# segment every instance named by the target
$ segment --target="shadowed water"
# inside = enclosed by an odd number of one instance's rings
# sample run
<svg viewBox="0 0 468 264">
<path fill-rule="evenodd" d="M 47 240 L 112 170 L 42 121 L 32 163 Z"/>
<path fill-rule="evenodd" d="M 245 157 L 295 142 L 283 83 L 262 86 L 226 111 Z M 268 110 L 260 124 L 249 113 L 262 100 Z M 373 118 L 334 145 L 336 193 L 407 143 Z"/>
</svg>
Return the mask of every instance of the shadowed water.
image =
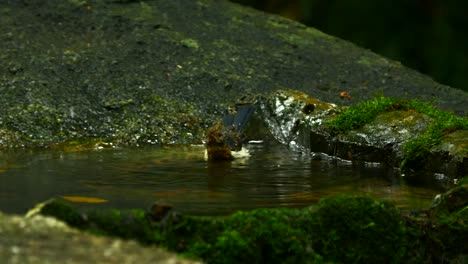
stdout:
<svg viewBox="0 0 468 264">
<path fill-rule="evenodd" d="M 94 150 L 77 152 L 48 151 L 44 152 L 20 152 L 0 154 L 0 211 L 12 213 L 24 213 L 34 205 L 53 197 L 62 196 L 80 196 L 104 199 L 109 202 L 92 206 L 123 208 L 146 208 L 156 201 L 164 201 L 173 205 L 183 213 L 216 215 L 229 213 L 241 209 L 250 209 L 262 207 L 303 207 L 317 202 L 320 198 L 341 193 L 371 194 L 376 197 L 393 201 L 397 206 L 408 209 L 428 208 L 433 197 L 441 191 L 436 182 L 420 182 L 416 184 L 407 184 L 394 170 L 374 164 L 354 165 L 344 161 L 314 160 L 308 156 L 289 151 L 283 146 L 248 145 L 251 155 L 249 159 L 217 163 L 207 162 L 204 158 L 204 150 L 202 146 L 183 147 Z"/>
</svg>

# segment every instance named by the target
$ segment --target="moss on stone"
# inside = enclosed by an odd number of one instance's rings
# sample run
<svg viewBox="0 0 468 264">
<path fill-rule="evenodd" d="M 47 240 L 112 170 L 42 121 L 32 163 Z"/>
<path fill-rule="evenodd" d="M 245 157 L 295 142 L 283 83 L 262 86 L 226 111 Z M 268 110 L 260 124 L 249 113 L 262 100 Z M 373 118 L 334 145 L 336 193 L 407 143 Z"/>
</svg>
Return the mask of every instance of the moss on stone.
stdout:
<svg viewBox="0 0 468 264">
<path fill-rule="evenodd" d="M 188 38 L 190 39 L 185 39 L 181 40 L 181 43 L 185 46 L 189 48 L 195 49 L 196 50 L 200 48 L 200 47 L 197 41 L 193 39 Z"/>
<path fill-rule="evenodd" d="M 460 220 L 466 215 L 464 209 L 456 212 L 452 222 L 438 217 L 420 222 L 417 217 L 403 218 L 400 211 L 391 204 L 365 196 L 341 195 L 324 199 L 316 205 L 301 209 L 278 208 L 274 209 L 261 209 L 245 212 L 241 211 L 225 217 L 202 217 L 181 215 L 176 212 L 171 212 L 160 222 L 153 221 L 144 210 L 89 210 L 82 213 L 69 214 L 71 208 L 55 202 L 49 204 L 54 210 L 47 209 L 48 215 L 53 215 L 73 225 L 96 234 L 117 236 L 129 239 L 135 239 L 146 244 L 157 244 L 187 256 L 202 259 L 208 263 L 237 263 L 241 262 L 258 263 L 388 263 L 399 263 L 405 261 L 416 263 L 457 258 L 466 248 L 455 243 L 461 243 L 467 231 L 466 224 Z M 74 220 L 78 215 L 79 222 Z"/>
<path fill-rule="evenodd" d="M 404 103 L 405 101 L 387 97 L 377 97 L 372 100 L 365 101 L 356 105 L 345 108 L 340 114 L 333 118 L 328 120 L 326 124 L 332 134 L 343 133 L 352 130 L 357 129 L 372 121 L 376 116 L 384 112 L 395 110 L 408 109 L 408 108 Z"/>
<path fill-rule="evenodd" d="M 430 223 L 430 228 L 426 228 L 424 233 L 418 239 L 430 247 L 430 250 L 434 253 L 432 256 L 432 262 L 446 262 L 453 259 L 458 259 L 458 261 L 466 260 L 468 249 L 468 245 L 465 241 L 468 236 L 468 185 L 462 181 L 458 186 L 444 193 L 437 196 L 428 212 L 431 218 Z"/>
<path fill-rule="evenodd" d="M 343 195 L 332 198 L 321 200 L 319 204 L 319 208 L 313 217 L 314 219 L 310 227 L 310 233 L 315 234 L 312 238 L 312 246 L 321 256 L 326 256 L 328 261 L 343 263 L 377 263 L 384 262 L 397 263 L 402 261 L 406 253 L 405 248 L 405 229 L 400 217 L 399 212 L 392 204 L 376 200 L 369 197 L 352 197 Z"/>
<path fill-rule="evenodd" d="M 377 91 L 389 96 L 407 96 L 412 98 L 431 99 L 436 94 L 439 99 L 436 103 L 446 109 L 452 109 L 462 114 L 465 110 L 466 94 L 438 84 L 424 76 L 354 45 L 300 24 L 280 17 L 260 14 L 256 11 L 224 1 L 191 1 L 187 0 L 167 1 L 32 1 L 23 2 L 9 1 L 0 3 L 0 57 L 3 62 L 0 66 L 0 129 L 10 133 L 0 133 L 0 146 L 46 146 L 80 138 L 97 138 L 121 144 L 194 143 L 204 138 L 202 130 L 214 124 L 226 106 L 246 94 L 267 94 L 281 87 L 292 87 L 327 102 L 340 103 L 339 93 L 345 89 L 353 98 L 353 103 L 368 99 Z M 189 122 L 177 122 L 184 119 Z"/>
<path fill-rule="evenodd" d="M 423 132 L 407 142 L 403 145 L 404 155 L 401 165 L 404 168 L 412 168 L 419 169 L 424 168 L 428 157 L 430 156 L 430 151 L 437 146 L 448 136 L 456 131 L 463 130 L 468 130 L 468 119 L 463 117 L 459 117 L 451 113 L 442 111 L 431 104 L 427 102 L 422 102 L 412 99 L 400 99 L 385 97 L 377 97 L 375 99 L 363 102 L 345 109 L 341 113 L 335 117 L 327 120 L 326 125 L 332 135 L 335 135 L 360 128 L 366 124 L 370 123 L 379 115 L 386 112 L 395 111 L 406 111 L 410 113 L 415 111 L 432 119 L 429 125 Z M 462 153 L 463 149 L 457 152 Z"/>
<path fill-rule="evenodd" d="M 461 215 L 467 215 L 462 211 L 466 211 L 466 208 L 468 208 L 468 183 L 465 183 L 466 179 L 465 176 L 465 180 L 461 180 L 461 184 L 460 182 L 459 185 L 445 193 L 437 196 L 434 201 L 430 211 L 433 216 L 441 218 L 453 214 L 457 214 L 457 212 L 462 212 Z M 468 221 L 464 223 L 468 228 Z"/>
<path fill-rule="evenodd" d="M 56 199 L 52 199 L 36 206 L 37 207 L 29 212 L 36 213 L 36 208 L 38 213 L 48 216 L 52 216 L 63 221 L 73 227 L 77 228 L 82 229 L 86 227 L 86 221 L 72 206 L 65 202 Z"/>
</svg>

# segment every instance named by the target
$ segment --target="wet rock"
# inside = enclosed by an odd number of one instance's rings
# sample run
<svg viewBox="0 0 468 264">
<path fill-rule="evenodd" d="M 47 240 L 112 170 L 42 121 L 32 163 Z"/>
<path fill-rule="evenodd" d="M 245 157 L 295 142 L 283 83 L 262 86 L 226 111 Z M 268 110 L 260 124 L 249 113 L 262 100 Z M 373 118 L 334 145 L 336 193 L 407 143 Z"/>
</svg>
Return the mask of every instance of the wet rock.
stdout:
<svg viewBox="0 0 468 264">
<path fill-rule="evenodd" d="M 294 149 L 301 150 L 310 149 L 311 141 L 316 140 L 310 135 L 315 131 L 323 131 L 322 125 L 326 118 L 337 113 L 337 106 L 333 104 L 324 102 L 300 91 L 288 90 L 278 90 L 270 95 L 258 98 L 259 110 L 260 119 L 264 121 L 270 132 L 277 141 Z M 327 144 L 323 141 L 320 145 Z M 325 132 L 322 136 L 326 136 Z"/>
<path fill-rule="evenodd" d="M 440 171 L 444 172 L 450 175 L 468 176 L 468 130 L 458 130 L 445 136 L 440 144 L 436 146 L 431 149 L 431 154 L 428 159 L 427 166 L 429 170 Z"/>
<path fill-rule="evenodd" d="M 336 156 L 350 160 L 374 162 L 383 162 L 398 168 L 404 156 L 403 145 L 411 139 L 425 130 L 431 122 L 431 118 L 420 113 L 408 111 L 397 110 L 380 114 L 371 122 L 358 129 L 350 131 L 336 137 L 337 145 Z"/>
<path fill-rule="evenodd" d="M 347 108 L 324 102 L 299 91 L 287 90 L 280 90 L 266 97 L 262 97 L 258 99 L 260 114 L 272 136 L 278 141 L 294 149 L 307 153 L 319 153 L 356 162 L 376 162 L 395 167 L 406 165 L 405 169 L 435 173 L 455 179 L 468 173 L 468 130 L 455 128 L 466 126 L 467 122 L 459 117 L 459 125 L 454 125 L 454 129 L 436 131 L 434 135 L 426 133 L 429 129 L 438 130 L 432 126 L 436 122 L 443 123 L 444 121 L 436 120 L 437 115 L 430 116 L 425 113 L 416 111 L 410 107 L 412 103 L 388 98 L 375 99 L 374 102 L 369 102 L 366 107 L 378 109 L 373 115 L 364 110 L 349 110 L 344 118 L 339 119 L 342 127 L 347 127 L 345 131 L 336 131 L 329 121 L 336 117 L 342 117 Z M 417 145 L 413 143 L 411 153 L 408 149 L 408 143 L 418 140 Z M 445 118 L 446 112 L 439 115 Z M 440 133 L 445 133 L 440 139 Z M 437 111 L 430 107 L 432 112 Z M 451 120 L 452 116 L 446 119 Z"/>
<path fill-rule="evenodd" d="M 206 129 L 216 123 L 226 107 L 247 94 L 266 95 L 284 87 L 293 88 L 330 103 L 349 105 L 373 98 L 375 94 L 435 101 L 438 106 L 464 115 L 468 99 L 467 93 L 436 83 L 428 77 L 352 44 L 287 19 L 269 15 L 225 1 L 202 0 L 124 1 L 50 1 L 0 1 L 0 95 L 0 147 L 44 147 L 80 139 L 96 139 L 121 145 L 188 143 L 200 143 L 205 137 Z M 306 115 L 313 114 L 316 110 L 312 103 L 298 108 Z"/>
<path fill-rule="evenodd" d="M 465 216 L 465 221 L 468 221 L 468 183 L 465 179 L 465 182 L 454 188 L 445 193 L 437 195 L 434 199 L 431 206 L 430 211 L 431 215 L 436 216 L 444 216 L 452 214 L 458 212 L 462 212 Z M 468 222 L 466 222 L 466 226 L 468 227 Z"/>
<path fill-rule="evenodd" d="M 313 262 L 352 263 L 358 261 L 364 263 L 376 263 L 389 261 L 397 263 L 410 261 L 416 263 L 442 263 L 466 259 L 467 245 L 464 241 L 468 232 L 466 206 L 458 203 L 457 207 L 431 217 L 423 213 L 402 213 L 391 203 L 377 200 L 367 196 L 341 195 L 320 200 L 318 204 L 303 208 L 270 208 L 236 212 L 232 215 L 220 217 L 192 216 L 170 212 L 161 223 L 150 222 L 141 209 L 123 210 L 100 210 L 97 214 L 92 208 L 82 212 L 88 224 L 84 229 L 86 231 L 142 241 L 148 244 L 158 244 L 175 251 L 202 259 L 208 263 L 246 263 L 304 263 Z M 463 199 L 466 195 L 459 196 L 458 190 L 444 195 L 446 203 L 456 202 L 455 195 Z M 68 222 L 70 213 L 55 211 L 56 217 Z M 122 251 L 131 258 L 134 251 L 122 247 Z M 132 217 L 144 220 L 140 222 L 130 221 L 129 212 Z M 75 210 L 70 206 L 64 212 Z M 88 250 L 87 246 L 76 250 Z M 59 202 L 51 200 L 48 205 Z M 142 261 L 146 260 L 146 255 L 142 255 Z M 114 256 L 119 257 L 120 251 Z"/>
<path fill-rule="evenodd" d="M 450 255 L 452 259 L 451 263 L 465 263 L 468 259 L 468 245 L 465 241 L 468 236 L 468 186 L 466 177 L 458 186 L 444 193 L 437 195 L 428 211 L 430 222 L 429 224 L 430 228 L 426 228 L 427 235 L 426 244 L 430 245 L 434 254 L 433 262 L 449 262 L 446 255 Z"/>
<path fill-rule="evenodd" d="M 60 221 L 54 218 L 37 215 L 30 218 L 6 215 L 0 212 L 0 258 L 2 263 L 104 263 L 200 263 L 198 262 L 184 259 L 157 247 L 151 246 L 143 246 L 133 241 L 128 241 L 112 238 L 100 237 L 80 232 Z"/>
</svg>

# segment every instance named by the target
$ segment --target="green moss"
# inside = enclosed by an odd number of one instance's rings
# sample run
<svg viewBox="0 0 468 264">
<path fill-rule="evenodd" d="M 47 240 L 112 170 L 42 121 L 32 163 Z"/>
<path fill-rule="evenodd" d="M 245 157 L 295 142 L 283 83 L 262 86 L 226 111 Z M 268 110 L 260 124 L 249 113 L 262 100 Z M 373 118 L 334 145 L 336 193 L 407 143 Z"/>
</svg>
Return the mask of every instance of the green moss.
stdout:
<svg viewBox="0 0 468 264">
<path fill-rule="evenodd" d="M 459 185 L 468 185 L 468 175 L 464 175 L 466 176 L 461 176 L 458 182 Z"/>
<path fill-rule="evenodd" d="M 309 239 L 298 224 L 297 217 L 301 214 L 301 210 L 283 209 L 261 209 L 248 212 L 239 212 L 225 218 L 197 217 L 182 217 L 174 224 L 167 226 L 165 245 L 189 257 L 201 258 L 208 263 L 307 263 L 321 262 L 322 257 L 307 248 Z"/>
<path fill-rule="evenodd" d="M 313 250 L 309 251 L 307 249 L 309 238 L 297 221 L 298 211 L 287 209 L 260 209 L 249 212 L 239 212 L 226 219 L 224 223 L 224 229 L 218 235 L 216 240 L 210 247 L 211 251 L 206 260 L 211 263 L 232 263 L 236 261 L 243 263 L 306 263 L 312 260 L 321 258 Z"/>
<path fill-rule="evenodd" d="M 376 116 L 384 112 L 398 110 L 415 111 L 428 116 L 433 120 L 426 130 L 421 134 L 404 144 L 404 158 L 401 165 L 403 168 L 410 167 L 415 168 L 424 166 L 425 159 L 429 154 L 431 149 L 442 142 L 443 137 L 457 130 L 464 130 L 468 129 L 468 119 L 456 116 L 451 113 L 442 111 L 427 102 L 422 102 L 412 99 L 398 99 L 386 97 L 379 97 L 372 100 L 366 101 L 348 108 L 337 116 L 327 121 L 326 125 L 333 136 L 335 135 L 359 128 L 374 120 Z"/>
<path fill-rule="evenodd" d="M 223 229 L 223 218 L 201 217 L 191 217 L 174 215 L 170 215 L 167 219 L 164 220 L 164 246 L 172 250 L 176 251 L 193 258 L 201 258 L 206 259 L 212 254 L 213 250 L 212 244 L 215 242 L 219 234 Z"/>
<path fill-rule="evenodd" d="M 40 213 L 44 215 L 56 217 L 73 227 L 85 230 L 97 235 L 101 235 L 116 236 L 127 239 L 135 239 L 143 243 L 150 244 L 157 244 L 161 242 L 161 237 L 160 229 L 154 227 L 147 217 L 145 211 L 140 209 L 124 210 L 115 210 L 111 209 L 99 210 L 95 209 L 80 213 L 68 203 L 58 199 L 53 199 L 40 205 Z"/>
<path fill-rule="evenodd" d="M 55 200 L 46 201 L 44 204 L 40 205 L 40 213 L 44 215 L 51 216 L 55 217 L 63 221 L 71 226 L 78 228 L 86 228 L 86 222 L 84 218 L 72 207 L 67 203 L 54 199 Z"/>
<path fill-rule="evenodd" d="M 320 208 L 317 211 L 310 227 L 310 232 L 314 234 L 312 241 L 313 248 L 321 255 L 326 256 L 328 261 L 343 263 L 396 263 L 400 262 L 405 254 L 405 230 L 400 218 L 399 213 L 395 207 L 388 203 L 375 200 L 369 197 L 351 197 L 345 195 L 322 200 L 319 204 Z"/>
<path fill-rule="evenodd" d="M 302 209 L 260 209 L 247 212 L 239 212 L 226 217 L 198 217 L 181 215 L 175 212 L 170 213 L 160 222 L 155 222 L 149 218 L 143 210 L 89 210 L 80 214 L 66 204 L 56 201 L 50 202 L 42 209 L 42 213 L 60 218 L 71 225 L 91 232 L 95 234 L 116 236 L 128 239 L 135 239 L 146 244 L 156 244 L 190 257 L 200 259 L 208 263 L 402 263 L 440 262 L 450 260 L 467 251 L 463 241 L 468 232 L 466 206 L 449 213 L 421 221 L 417 218 L 404 218 L 392 204 L 364 196 L 341 195 L 321 200 L 317 205 Z M 452 197 L 450 192 L 443 197 Z"/>
<path fill-rule="evenodd" d="M 86 4 L 86 1 L 82 0 L 68 0 L 69 3 L 74 6 L 79 7 L 80 7 Z"/>
<path fill-rule="evenodd" d="M 51 149 L 60 150 L 62 150 L 68 152 L 73 152 L 89 150 L 94 149 L 101 149 L 112 148 L 115 146 L 111 143 L 109 143 L 96 138 L 81 138 L 77 139 L 70 139 L 58 144 L 54 144 L 50 146 Z"/>
<path fill-rule="evenodd" d="M 47 145 L 55 141 L 59 141 L 66 137 L 66 132 L 63 130 L 65 114 L 54 107 L 47 104 L 36 103 L 32 103 L 27 105 L 16 105 L 10 108 L 6 109 L 8 115 L 4 116 L 3 119 L 4 126 L 10 131 L 15 131 L 14 133 L 18 136 L 17 139 L 16 144 L 25 145 L 42 146 Z M 28 131 L 27 135 L 24 131 Z"/>
<path fill-rule="evenodd" d="M 158 228 L 155 229 L 147 217 L 145 211 L 140 209 L 134 209 L 132 210 L 94 210 L 86 213 L 86 217 L 89 224 L 88 232 L 89 231 L 95 234 L 102 235 L 116 236 L 127 239 L 136 239 L 141 242 L 147 244 L 157 244 L 161 242 L 161 235 Z"/>
<path fill-rule="evenodd" d="M 200 46 L 196 40 L 192 39 L 185 39 L 181 40 L 182 45 L 186 47 L 191 48 L 196 50 L 199 49 Z"/>
<path fill-rule="evenodd" d="M 19 132 L 12 131 L 6 128 L 0 128 L 0 148 L 2 147 L 6 147 L 10 148 L 11 147 L 15 148 L 24 147 L 24 143 L 20 140 L 22 136 Z"/>
<path fill-rule="evenodd" d="M 17 5 L 4 0 L 0 5 L 0 43 L 4 44 L 0 50 L 0 72 L 5 73 L 0 81 L 0 129 L 11 131 L 16 137 L 4 136 L 5 146 L 47 146 L 72 139 L 93 137 L 124 144 L 197 143 L 203 138 L 202 129 L 211 126 L 222 113 L 224 105 L 232 104 L 235 97 L 245 94 L 268 94 L 279 87 L 293 87 L 323 100 L 336 103 L 340 100 L 337 95 L 343 88 L 342 80 L 346 80 L 346 87 L 364 87 L 371 93 L 380 88 L 388 95 L 401 95 L 407 87 L 398 84 L 407 83 L 412 87 L 408 96 L 428 96 L 439 91 L 440 86 L 429 79 L 385 60 L 378 56 L 316 30 L 280 17 L 259 15 L 257 11 L 222 1 L 188 1 L 183 4 L 173 1 L 108 1 L 55 0 L 43 2 L 31 2 L 27 5 Z M 439 94 L 442 106 L 462 112 L 464 96 L 449 89 Z M 167 101 L 180 102 L 180 106 L 151 103 L 149 99 L 153 94 Z M 193 106 L 195 113 L 187 112 L 185 106 Z M 361 96 L 355 96 L 353 100 L 361 100 Z M 176 122 L 184 119 L 190 122 Z"/>
<path fill-rule="evenodd" d="M 451 215 L 459 211 L 467 210 L 466 209 L 468 206 L 468 184 L 461 182 L 458 186 L 439 196 L 434 200 L 431 210 L 431 215 L 438 217 L 443 217 Z M 465 216 L 465 213 L 461 214 Z M 468 222 L 465 224 L 468 225 Z"/>
<path fill-rule="evenodd" d="M 289 23 L 284 23 L 284 21 L 282 20 L 277 19 L 273 18 L 270 18 L 267 22 L 270 26 L 284 29 L 288 29 L 290 27 Z"/>
<path fill-rule="evenodd" d="M 327 121 L 325 124 L 330 130 L 331 133 L 335 135 L 341 133 L 355 129 L 359 128 L 370 122 L 379 114 L 383 112 L 398 109 L 395 105 L 397 101 L 396 99 L 385 97 L 379 97 L 372 100 L 366 101 L 356 105 L 351 106 L 343 111 L 337 116 Z"/>
<path fill-rule="evenodd" d="M 404 144 L 405 157 L 401 165 L 403 167 L 423 167 L 427 156 L 429 155 L 431 149 L 441 143 L 444 137 L 445 136 L 457 130 L 468 130 L 468 119 L 456 116 L 451 113 L 444 112 L 427 103 L 422 103 L 415 100 L 410 100 L 407 105 L 408 109 L 412 109 L 425 114 L 434 119 L 424 133 Z"/>
<path fill-rule="evenodd" d="M 466 237 L 468 237 L 468 185 L 461 183 L 461 184 L 436 198 L 432 207 L 429 211 L 433 222 L 432 225 L 437 227 L 430 230 L 425 238 L 427 240 L 426 244 L 432 245 L 432 250 L 439 259 L 432 262 L 445 262 L 449 259 L 456 258 L 459 254 L 468 252 L 468 245 L 466 242 Z"/>
</svg>

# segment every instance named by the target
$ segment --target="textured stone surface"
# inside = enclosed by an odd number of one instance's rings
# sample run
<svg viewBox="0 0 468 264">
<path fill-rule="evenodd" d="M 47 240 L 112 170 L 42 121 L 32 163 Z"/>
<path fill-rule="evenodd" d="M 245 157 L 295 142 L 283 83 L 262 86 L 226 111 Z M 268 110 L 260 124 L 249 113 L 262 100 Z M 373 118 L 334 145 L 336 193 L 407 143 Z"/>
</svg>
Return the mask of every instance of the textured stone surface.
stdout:
<svg viewBox="0 0 468 264">
<path fill-rule="evenodd" d="M 11 0 L 0 3 L 0 114 L 0 147 L 42 146 L 91 138 L 122 144 L 192 143 L 201 141 L 205 130 L 219 118 L 228 105 L 249 94 L 267 94 L 278 89 L 288 88 L 302 91 L 323 101 L 344 105 L 352 104 L 379 95 L 433 100 L 437 106 L 463 114 L 466 110 L 468 94 L 437 83 L 428 77 L 352 44 L 303 25 L 277 16 L 269 15 L 225 1 L 203 0 L 115 1 Z M 353 100 L 343 100 L 339 95 L 345 90 Z"/>
<path fill-rule="evenodd" d="M 323 102 L 302 92 L 287 90 L 280 90 L 269 95 L 258 99 L 259 108 L 258 119 L 263 120 L 270 135 L 278 141 L 294 149 L 308 153 L 324 154 L 356 162 L 376 162 L 392 166 L 399 167 L 405 157 L 404 145 L 411 140 L 422 135 L 434 119 L 425 114 L 410 110 L 395 110 L 382 112 L 361 127 L 336 135 L 332 135 L 330 130 L 324 123 L 346 108 Z M 457 130 L 444 136 L 441 143 L 433 147 L 425 154 L 423 167 L 418 167 L 417 170 L 443 174 L 455 179 L 464 176 L 468 171 L 467 145 L 468 139 L 466 130 Z M 265 133 L 262 137 L 267 137 Z"/>
<path fill-rule="evenodd" d="M 197 262 L 183 259 L 162 249 L 154 247 L 144 247 L 136 242 L 95 236 L 82 233 L 53 218 L 38 215 L 28 218 L 6 215 L 0 212 L 0 258 L 2 263 L 16 263 L 20 264 L 25 263 L 162 263 L 199 263 Z"/>
</svg>

